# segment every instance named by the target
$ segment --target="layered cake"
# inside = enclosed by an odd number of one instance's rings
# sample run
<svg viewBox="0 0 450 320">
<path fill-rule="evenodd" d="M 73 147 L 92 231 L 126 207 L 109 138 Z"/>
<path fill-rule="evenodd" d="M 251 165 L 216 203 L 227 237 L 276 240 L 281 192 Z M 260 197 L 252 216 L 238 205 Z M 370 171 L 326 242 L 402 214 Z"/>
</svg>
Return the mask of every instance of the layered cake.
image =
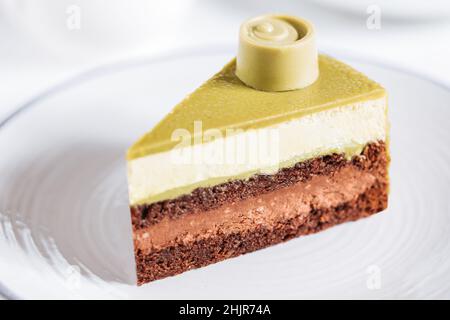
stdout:
<svg viewBox="0 0 450 320">
<path fill-rule="evenodd" d="M 386 92 L 380 85 L 344 63 L 327 56 L 317 54 L 313 27 L 306 20 L 287 16 L 269 15 L 252 19 L 241 25 L 238 55 L 221 70 L 178 104 L 170 113 L 131 147 L 127 154 L 129 190 L 138 285 L 250 252 L 300 236 L 320 231 L 343 222 L 352 221 L 380 212 L 388 206 L 388 129 Z"/>
</svg>

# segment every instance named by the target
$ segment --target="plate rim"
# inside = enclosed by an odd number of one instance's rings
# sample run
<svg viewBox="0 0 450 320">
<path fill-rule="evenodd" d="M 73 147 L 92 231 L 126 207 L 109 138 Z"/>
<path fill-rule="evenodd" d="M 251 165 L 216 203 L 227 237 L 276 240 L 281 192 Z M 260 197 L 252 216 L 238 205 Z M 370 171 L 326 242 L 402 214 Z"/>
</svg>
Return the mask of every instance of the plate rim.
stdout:
<svg viewBox="0 0 450 320">
<path fill-rule="evenodd" d="M 4 116 L 0 117 L 0 132 L 3 129 L 20 115 L 46 99 L 65 90 L 81 84 L 89 80 L 117 73 L 141 66 L 151 64 L 168 61 L 179 58 L 217 55 L 221 55 L 231 52 L 236 47 L 229 44 L 216 45 L 212 48 L 206 45 L 194 46 L 188 46 L 167 51 L 151 56 L 128 58 L 110 63 L 102 64 L 88 68 L 52 85 L 49 86 L 24 102 L 20 104 Z M 330 47 L 320 52 L 344 60 L 344 62 L 351 61 L 359 63 L 372 65 L 378 67 L 401 73 L 426 81 L 447 91 L 450 92 L 450 86 L 442 80 L 419 71 L 408 69 L 405 67 L 399 66 L 392 62 L 386 62 L 379 59 L 365 58 L 353 53 L 342 53 L 339 49 Z M 12 290 L 2 283 L 0 277 L 0 297 L 11 300 L 18 300 L 23 299 Z"/>
</svg>

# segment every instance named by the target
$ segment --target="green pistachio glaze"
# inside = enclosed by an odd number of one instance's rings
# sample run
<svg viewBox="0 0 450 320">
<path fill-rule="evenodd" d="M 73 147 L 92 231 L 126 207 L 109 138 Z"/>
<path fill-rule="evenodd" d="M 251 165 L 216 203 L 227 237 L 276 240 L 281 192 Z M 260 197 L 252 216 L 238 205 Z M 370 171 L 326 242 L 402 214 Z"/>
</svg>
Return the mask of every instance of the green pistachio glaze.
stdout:
<svg viewBox="0 0 450 320">
<path fill-rule="evenodd" d="M 319 60 L 320 75 L 317 81 L 305 88 L 291 91 L 279 92 L 258 91 L 243 84 L 235 74 L 235 59 L 227 64 L 224 68 L 182 101 L 149 132 L 142 137 L 128 150 L 127 159 L 129 160 L 171 150 L 179 141 L 171 141 L 172 132 L 177 129 L 186 129 L 194 135 L 194 121 L 202 121 L 203 130 L 220 129 L 225 136 L 225 129 L 256 129 L 280 123 L 317 112 L 330 109 L 351 103 L 379 98 L 385 95 L 384 89 L 378 84 L 347 65 L 328 56 L 320 55 Z"/>
</svg>

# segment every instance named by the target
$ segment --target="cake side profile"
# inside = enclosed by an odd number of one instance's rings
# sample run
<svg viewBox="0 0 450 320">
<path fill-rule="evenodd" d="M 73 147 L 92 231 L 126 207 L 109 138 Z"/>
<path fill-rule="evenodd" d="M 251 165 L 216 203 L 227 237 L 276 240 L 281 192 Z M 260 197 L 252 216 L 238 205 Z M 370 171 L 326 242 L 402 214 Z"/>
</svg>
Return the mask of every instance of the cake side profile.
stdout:
<svg viewBox="0 0 450 320">
<path fill-rule="evenodd" d="M 342 155 L 334 154 L 306 161 L 269 176 L 255 176 L 245 181 L 240 180 L 227 183 L 210 188 L 200 188 L 188 195 L 177 199 L 164 201 L 150 206 L 140 206 L 132 207 L 132 213 L 138 281 L 141 284 L 203 266 L 282 242 L 298 236 L 317 232 L 340 223 L 357 220 L 383 210 L 387 207 L 388 191 L 387 169 L 388 159 L 385 143 L 381 142 L 367 144 L 363 152 L 349 161 Z"/>
<path fill-rule="evenodd" d="M 127 157 L 130 202 L 138 284 L 163 278 L 282 242 L 298 236 L 317 232 L 340 223 L 356 220 L 384 210 L 388 200 L 388 128 L 386 92 L 380 85 L 345 64 L 327 56 L 316 56 L 312 26 L 303 20 L 284 16 L 263 16 L 248 21 L 241 28 L 242 47 L 236 60 L 232 61 L 174 108 L 163 120 L 129 149 Z M 295 72 L 284 72 L 282 65 L 291 65 Z M 295 64 L 298 57 L 304 57 L 308 63 Z M 278 56 L 292 56 L 286 61 L 278 61 Z M 265 61 L 272 61 L 276 68 L 266 67 Z"/>
</svg>

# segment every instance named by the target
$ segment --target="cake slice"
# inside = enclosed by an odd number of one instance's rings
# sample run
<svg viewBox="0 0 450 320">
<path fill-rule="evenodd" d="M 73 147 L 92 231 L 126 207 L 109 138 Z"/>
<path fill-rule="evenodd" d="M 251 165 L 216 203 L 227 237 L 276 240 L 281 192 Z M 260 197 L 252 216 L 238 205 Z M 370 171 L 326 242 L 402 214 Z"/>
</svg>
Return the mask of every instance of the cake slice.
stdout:
<svg viewBox="0 0 450 320">
<path fill-rule="evenodd" d="M 232 60 L 224 68 L 182 101 L 163 119 L 128 150 L 128 180 L 138 284 L 174 275 L 288 240 L 295 237 L 316 232 L 341 223 L 367 217 L 386 208 L 388 197 L 388 128 L 386 92 L 380 85 L 343 63 L 324 55 L 316 56 L 318 73 L 311 82 L 289 91 L 257 89 L 259 83 L 247 84 L 238 75 L 239 61 Z M 297 28 L 302 39 L 304 30 Z"/>
</svg>

